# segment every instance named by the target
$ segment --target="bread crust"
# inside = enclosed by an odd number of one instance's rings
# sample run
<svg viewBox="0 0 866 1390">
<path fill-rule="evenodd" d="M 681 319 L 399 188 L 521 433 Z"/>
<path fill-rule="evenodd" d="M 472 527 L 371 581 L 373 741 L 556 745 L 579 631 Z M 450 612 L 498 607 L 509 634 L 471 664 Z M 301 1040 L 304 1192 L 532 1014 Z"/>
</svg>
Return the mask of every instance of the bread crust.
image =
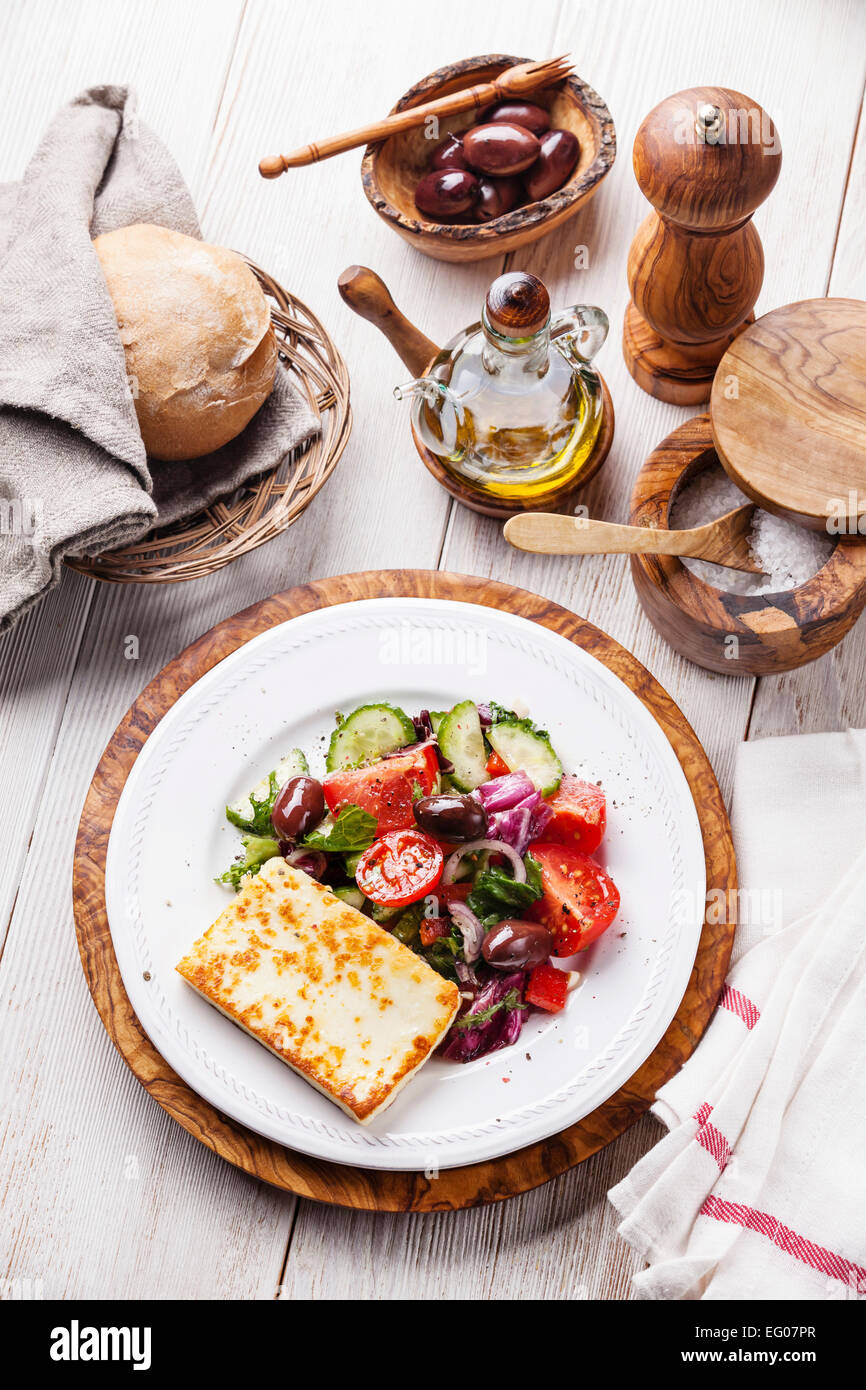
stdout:
<svg viewBox="0 0 866 1390">
<path fill-rule="evenodd" d="M 148 455 L 159 461 L 191 460 L 216 450 L 238 435 L 271 393 L 277 369 L 277 346 L 266 298 L 250 269 L 238 254 L 157 225 L 135 224 L 97 237 L 93 244 L 103 269 L 116 314 L 139 425 Z"/>
</svg>

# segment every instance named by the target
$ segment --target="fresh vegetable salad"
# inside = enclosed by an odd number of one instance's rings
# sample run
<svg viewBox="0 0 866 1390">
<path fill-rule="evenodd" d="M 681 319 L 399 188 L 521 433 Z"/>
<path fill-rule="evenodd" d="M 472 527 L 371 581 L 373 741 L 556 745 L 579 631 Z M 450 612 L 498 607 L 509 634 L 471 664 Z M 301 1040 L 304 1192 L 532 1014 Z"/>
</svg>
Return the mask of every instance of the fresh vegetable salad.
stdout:
<svg viewBox="0 0 866 1390">
<path fill-rule="evenodd" d="M 226 808 L 228 820 L 241 831 L 241 852 L 219 881 L 236 889 L 276 854 L 329 886 L 338 897 L 369 916 L 459 986 L 463 1003 L 440 1052 L 463 1063 L 515 1043 L 531 1009 L 560 1013 L 576 975 L 577 957 L 610 926 L 619 908 L 619 894 L 611 878 L 592 858 L 606 831 L 606 802 L 600 787 L 565 773 L 547 732 L 500 705 L 466 700 L 447 711 L 423 710 L 413 717 L 390 703 L 367 704 L 337 719 L 327 752 L 325 777 L 313 778 L 303 752 L 293 749 L 247 798 Z"/>
</svg>

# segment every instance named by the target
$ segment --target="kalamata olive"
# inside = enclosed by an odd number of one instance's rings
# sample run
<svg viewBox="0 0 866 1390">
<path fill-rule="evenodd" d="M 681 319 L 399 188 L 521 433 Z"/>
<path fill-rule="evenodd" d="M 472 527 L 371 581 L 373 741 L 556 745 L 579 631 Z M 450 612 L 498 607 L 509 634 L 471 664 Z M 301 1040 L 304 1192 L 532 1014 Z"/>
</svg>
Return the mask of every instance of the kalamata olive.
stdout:
<svg viewBox="0 0 866 1390">
<path fill-rule="evenodd" d="M 539 137 L 550 128 L 550 117 L 548 111 L 538 105 L 527 102 L 515 101 L 502 101 L 483 114 L 483 122 L 488 123 L 504 123 L 517 125 Z"/>
<path fill-rule="evenodd" d="M 435 147 L 430 162 L 431 169 L 436 170 L 450 168 L 466 170 L 467 166 L 463 151 L 463 141 L 461 137 L 451 133 Z"/>
<path fill-rule="evenodd" d="M 524 176 L 524 184 L 529 200 L 536 201 L 545 198 L 563 186 L 570 176 L 578 161 L 580 150 L 578 140 L 569 130 L 553 129 L 543 136 L 540 143 L 540 152 L 536 161 Z"/>
<path fill-rule="evenodd" d="M 525 195 L 521 181 L 517 176 L 498 178 L 480 178 L 479 183 L 479 191 L 478 200 L 475 206 L 475 216 L 478 221 L 486 222 L 503 215 L 516 207 Z"/>
<path fill-rule="evenodd" d="M 506 970 L 533 968 L 547 960 L 553 949 L 553 938 L 547 928 L 538 923 L 513 919 L 504 919 L 486 933 L 482 946 L 483 958 L 494 968 Z"/>
<path fill-rule="evenodd" d="M 468 165 L 474 170 L 488 174 L 505 176 L 515 174 L 527 169 L 537 160 L 540 149 L 539 140 L 527 130 L 517 125 L 505 123 L 489 123 L 470 129 L 463 138 L 464 156 Z"/>
<path fill-rule="evenodd" d="M 482 803 L 469 795 L 439 794 L 418 799 L 414 803 L 413 808 L 416 821 L 420 828 L 435 837 L 454 842 L 466 842 L 484 837 L 488 827 L 488 815 Z"/>
<path fill-rule="evenodd" d="M 278 794 L 271 817 L 274 830 L 280 840 L 297 842 L 324 817 L 324 797 L 321 782 L 308 776 L 295 776 L 287 781 Z"/>
<path fill-rule="evenodd" d="M 471 209 L 476 199 L 478 191 L 478 179 L 468 170 L 451 168 L 433 171 L 422 178 L 415 191 L 415 201 L 418 208 L 424 215 L 433 217 L 450 216 Z"/>
</svg>

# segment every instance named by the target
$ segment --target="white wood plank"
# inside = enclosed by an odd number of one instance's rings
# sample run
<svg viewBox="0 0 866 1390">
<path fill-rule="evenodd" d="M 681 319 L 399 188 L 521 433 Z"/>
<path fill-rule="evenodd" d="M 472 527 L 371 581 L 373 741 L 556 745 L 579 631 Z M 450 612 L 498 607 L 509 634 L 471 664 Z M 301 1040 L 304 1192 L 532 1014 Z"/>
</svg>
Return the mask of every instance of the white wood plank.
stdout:
<svg viewBox="0 0 866 1390">
<path fill-rule="evenodd" d="M 754 218 L 765 245 L 766 273 L 758 310 L 824 291 L 831 262 L 853 131 L 862 95 L 866 10 L 846 2 L 818 8 L 808 0 L 793 4 L 741 0 L 726 6 L 724 22 L 713 22 L 687 2 L 658 5 L 607 4 L 597 10 L 598 24 L 572 20 L 572 6 L 564 5 L 556 48 L 580 52 L 580 65 L 616 114 L 619 148 L 617 163 L 595 200 L 559 232 L 514 257 L 515 263 L 539 273 L 550 286 L 554 303 L 597 302 L 610 314 L 611 333 L 598 361 L 613 393 L 618 430 L 608 461 L 584 498 L 592 514 L 611 520 L 626 520 L 633 482 L 646 455 L 679 422 L 695 412 L 656 402 L 640 391 L 627 372 L 620 350 L 621 323 L 628 296 L 624 270 L 630 240 L 646 209 L 631 168 L 631 146 L 636 128 L 653 103 L 669 92 L 709 78 L 737 88 L 762 104 L 778 121 L 783 147 L 783 171 L 776 189 Z M 447 568 L 492 574 L 551 597 L 598 623 L 632 650 L 673 693 L 705 745 L 727 795 L 730 789 L 734 748 L 745 729 L 753 682 L 706 673 L 678 656 L 659 638 L 637 607 L 626 560 L 620 557 L 591 559 L 539 558 L 512 551 L 502 540 L 498 524 L 456 508 L 443 557 Z M 587 244 L 591 266 L 585 271 L 573 270 L 574 246 Z"/>
<path fill-rule="evenodd" d="M 592 80 L 615 114 L 620 145 L 618 162 L 596 199 L 561 232 L 513 256 L 512 263 L 542 275 L 555 303 L 598 302 L 610 313 L 612 330 L 601 361 L 617 410 L 617 436 L 610 459 L 585 498 L 593 515 L 623 520 L 636 471 L 651 448 L 689 413 L 649 399 L 632 383 L 620 356 L 619 333 L 627 296 L 624 267 L 630 239 L 646 210 L 629 167 L 632 137 L 645 112 L 666 93 L 709 78 L 743 90 L 777 115 L 786 152 L 785 171 L 773 196 L 778 207 L 757 214 L 767 256 L 767 273 L 760 308 L 823 291 L 831 260 L 850 143 L 862 88 L 861 62 L 846 49 L 852 35 L 810 4 L 784 6 L 746 2 L 726 6 L 724 24 L 711 24 L 689 4 L 586 6 L 564 5 L 552 50 L 580 53 L 579 71 Z M 625 1297 L 635 1261 L 619 1240 L 604 1193 L 659 1134 L 649 1118 L 608 1151 L 537 1193 L 481 1212 L 390 1222 L 301 1206 L 284 1281 L 286 1296 L 346 1297 L 356 1287 L 367 1297 L 571 1297 L 583 1285 L 591 1296 Z M 442 562 L 446 568 L 488 574 L 545 594 L 593 620 L 631 648 L 673 693 L 706 745 L 726 793 L 730 791 L 734 751 L 745 730 L 754 682 L 711 675 L 674 655 L 639 613 L 626 564 L 620 557 L 579 562 L 518 555 L 503 542 L 498 524 L 456 507 L 450 521 Z M 573 270 L 574 247 L 589 246 L 590 269 Z M 835 100 L 816 113 L 817 95 L 832 84 Z M 848 5 L 835 7 L 839 19 L 856 26 L 857 14 Z M 797 107 L 790 102 L 791 74 L 796 72 Z M 791 198 L 809 209 L 791 219 Z"/>
<path fill-rule="evenodd" d="M 618 349 L 626 248 L 644 210 L 630 170 L 630 145 L 638 120 L 663 94 L 711 75 L 761 100 L 778 120 L 786 150 L 783 180 L 758 218 L 769 267 L 761 307 L 824 290 L 862 82 L 862 10 L 855 4 L 736 3 L 713 25 L 690 4 L 546 3 L 470 7 L 448 0 L 407 31 L 405 4 L 288 6 L 254 0 L 245 10 L 233 62 L 222 84 L 237 6 L 179 7 L 127 7 L 122 25 L 108 4 L 17 6 L 0 19 L 0 44 L 16 77 L 0 94 L 0 177 L 18 177 L 34 133 L 61 100 L 89 82 L 134 74 L 146 116 L 169 140 L 198 198 L 206 236 L 246 249 L 310 303 L 338 339 L 351 369 L 356 417 L 355 436 L 327 490 L 288 536 L 204 582 L 165 590 L 99 588 L 65 709 L 70 666 L 30 652 L 31 672 L 18 670 L 20 708 L 12 777 L 21 776 L 21 739 L 58 739 L 40 777 L 66 794 L 62 804 L 43 797 L 2 963 L 4 1055 L 17 1060 L 9 1078 L 2 1166 L 17 1177 L 7 1194 L 14 1240 L 8 1272 L 45 1279 L 47 1296 L 269 1296 L 278 1278 L 293 1204 L 213 1159 L 146 1099 L 115 1056 L 89 1003 L 72 942 L 66 889 L 77 809 L 103 744 L 131 699 L 161 665 L 212 623 L 270 591 L 323 574 L 367 567 L 436 564 L 449 507 L 414 455 L 404 417 L 389 392 L 404 370 L 372 327 L 353 318 L 335 294 L 342 266 L 360 260 L 382 272 L 402 306 L 431 336 L 443 339 L 474 316 L 497 261 L 474 267 L 441 266 L 405 248 L 365 205 L 354 154 L 265 185 L 254 170 L 261 155 L 358 122 L 380 109 L 423 72 L 462 53 L 575 51 L 579 71 L 601 90 L 618 120 L 620 159 L 598 198 L 563 234 L 517 260 L 548 278 L 559 302 L 598 299 L 611 313 L 613 336 L 602 360 L 619 412 L 615 449 L 589 500 L 602 516 L 623 516 L 633 476 L 647 451 L 686 414 L 644 398 L 624 371 Z M 603 1192 L 655 1138 L 648 1119 L 603 1154 L 536 1194 L 483 1212 L 424 1218 L 360 1217 L 302 1203 L 284 1281 L 284 1296 L 462 1296 L 624 1296 L 634 1263 L 614 1232 Z M 748 708 L 751 682 L 707 676 L 672 656 L 639 615 L 623 561 L 590 561 L 566 579 L 564 561 L 534 561 L 507 549 L 494 525 L 455 508 L 444 544 L 446 565 L 523 584 L 578 609 L 625 642 L 667 683 L 704 738 L 725 786 Z M 82 625 L 81 581 L 71 580 L 57 597 L 53 620 L 68 641 Z M 573 272 L 571 248 L 579 241 L 590 246 L 591 270 Z M 133 631 L 140 638 L 140 661 L 123 660 L 123 637 Z M 208 48 L 215 22 L 224 38 L 221 64 Z M 213 141 L 200 123 L 216 117 Z M 52 609 L 38 615 L 46 633 Z"/>
<path fill-rule="evenodd" d="M 363 377 L 354 457 L 350 449 L 318 506 L 288 536 L 201 583 L 165 588 L 99 587 L 49 774 L 68 788 L 69 809 L 37 823 L 27 870 L 21 885 L 2 971 L 5 991 L 26 993 L 30 967 L 26 947 L 32 921 L 53 923 L 56 933 L 71 933 L 66 894 L 75 822 L 94 765 L 112 729 L 145 682 L 187 643 L 225 617 L 270 592 L 319 575 L 385 564 L 436 565 L 448 505 L 422 469 L 415 461 L 420 490 L 412 490 L 413 507 L 405 506 L 406 424 L 387 387 L 406 373 L 376 333 L 345 310 L 335 293 L 336 276 L 348 260 L 401 263 L 407 254 L 362 201 L 356 224 L 370 240 L 343 255 L 341 239 L 354 214 L 345 212 L 314 238 L 298 226 L 287 241 L 287 184 L 280 203 L 255 201 L 276 190 L 260 180 L 255 167 L 263 151 L 258 128 L 280 108 L 273 95 L 285 82 L 285 51 L 274 39 L 274 26 L 286 18 L 279 6 L 250 6 L 223 94 L 232 120 L 218 120 L 197 197 L 206 236 L 243 248 L 282 275 L 328 323 L 325 297 L 350 331 L 362 330 L 353 356 L 368 366 L 380 352 L 365 411 Z M 82 1066 L 78 1079 L 101 1115 L 69 1180 L 76 1192 L 101 1165 L 99 1149 L 103 1133 L 134 1131 L 133 1149 L 156 1178 L 148 1186 L 151 1216 L 130 1223 L 119 1208 L 103 1213 L 82 1258 L 83 1233 L 70 1230 L 53 1275 L 71 1296 L 97 1296 L 111 1285 L 101 1282 L 108 1267 L 115 1290 L 178 1296 L 210 1296 L 216 1279 L 221 1296 L 255 1296 L 279 1278 L 292 1203 L 232 1173 L 221 1177 L 233 1195 L 222 1206 L 231 1236 L 211 1227 L 176 1179 L 176 1168 L 212 1162 L 194 1141 L 179 1132 L 172 1137 L 171 1157 L 157 1162 L 153 1147 L 166 1122 L 127 1076 L 99 1027 L 94 1047 L 104 1054 L 104 1074 Z M 35 1009 L 7 1020 L 10 1050 L 39 1061 L 40 1086 L 34 1097 L 25 1088 L 11 1099 L 9 1133 L 17 1156 L 54 1111 L 70 1112 L 72 1087 L 60 1056 L 43 1055 L 44 1023 Z M 42 1201 L 30 1196 L 27 1179 L 17 1226 L 21 1248 L 40 1250 L 48 1237 L 54 1205 L 69 1206 L 68 1194 L 50 1165 L 38 1175 Z M 349 74 L 359 41 L 387 48 L 399 36 L 398 6 L 382 7 L 374 29 L 348 5 L 338 7 L 346 45 L 338 50 Z M 341 210 L 344 198 L 359 197 L 358 173 L 335 162 L 322 168 L 333 182 L 324 203 Z M 92 1007 L 76 979 L 63 1029 L 65 1037 L 79 1037 L 91 1024 Z M 341 79 L 332 109 L 337 127 L 356 123 L 359 96 Z M 66 852 L 50 883 L 38 871 L 38 851 L 49 831 Z M 295 53 L 317 52 L 322 25 L 308 12 L 292 41 Z M 292 110 L 316 109 L 317 86 L 299 70 Z M 221 1269 L 218 1253 L 224 1236 L 247 1256 Z M 123 638 L 133 632 L 139 639 L 139 660 L 126 662 Z M 367 91 L 371 111 L 381 109 L 375 81 Z M 412 69 L 396 83 L 395 94 L 420 74 Z M 119 1077 L 132 1088 L 121 1109 Z M 162 1263 L 165 1248 L 177 1254 L 172 1270 Z M 236 194 L 239 187 L 250 190 L 252 211 Z M 420 270 L 430 278 L 430 262 L 414 257 Z M 382 387 L 394 411 L 381 410 Z"/>
<path fill-rule="evenodd" d="M 832 296 L 866 299 L 866 73 L 864 73 L 864 97 L 861 101 L 860 119 L 854 142 L 831 277 L 827 292 Z M 862 65 L 866 70 L 866 55 L 862 55 Z M 864 46 L 861 42 L 861 54 Z"/>
<path fill-rule="evenodd" d="M 123 22 L 118 24 L 119 8 L 109 0 L 31 0 L 0 11 L 0 49 L 6 58 L 0 94 L 0 182 L 20 178 L 43 130 L 60 105 L 86 87 L 113 79 L 138 86 L 143 118 L 167 135 L 177 133 L 170 145 L 193 188 L 207 148 L 241 13 L 241 0 L 196 1 L 182 9 L 164 0 L 150 6 L 126 6 Z M 4 714 L 0 730 L 0 760 L 17 795 L 0 804 L 0 838 L 5 848 L 0 870 L 0 951 L 5 934 L 51 751 L 65 701 L 94 585 L 78 576 L 66 575 L 61 589 L 0 642 L 0 685 Z"/>
<path fill-rule="evenodd" d="M 861 618 L 851 633 L 829 655 L 800 669 L 760 681 L 749 726 L 749 738 L 796 733 L 830 731 L 866 725 L 866 624 Z M 860 122 L 855 139 L 828 289 L 829 295 L 866 299 L 866 111 L 861 105 Z M 866 43 L 858 43 L 862 67 L 866 68 Z"/>
<path fill-rule="evenodd" d="M 20 178 L 42 132 L 59 107 L 89 86 L 112 83 L 133 85 L 139 95 L 141 116 L 166 139 L 194 194 L 200 184 L 210 136 L 243 7 L 242 0 L 147 0 L 123 0 L 20 0 L 16 5 L 5 5 L 0 16 L 0 48 L 4 55 L 4 79 L 0 89 L 0 181 Z"/>
<path fill-rule="evenodd" d="M 2 968 L 3 1101 L 2 1170 L 16 1177 L 4 1192 L 3 1274 L 42 1280 L 45 1297 L 271 1297 L 281 1266 L 294 1203 L 212 1157 L 149 1101 L 115 1053 L 91 1005 L 75 948 L 67 894 L 77 816 L 93 767 L 117 720 L 151 674 L 210 620 L 204 596 L 188 606 L 154 595 L 154 619 L 163 641 L 151 645 L 145 632 L 140 663 L 123 660 L 123 636 L 139 628 L 133 617 L 141 591 L 103 588 L 69 574 L 58 592 L 0 644 L 3 712 L 0 752 L 8 784 L 22 788 L 16 806 L 3 803 L 4 865 L 0 902 L 4 928 L 23 852 L 34 831 Z M 25 6 L 5 17 L 0 41 L 12 79 L 0 95 L 0 166 L 7 177 L 18 176 L 40 128 L 59 103 L 90 82 L 131 78 L 139 85 L 143 115 L 169 140 L 196 193 L 241 13 L 241 4 L 159 5 L 127 8 L 122 24 L 112 4 Z M 70 704 L 66 703 L 91 592 L 99 590 L 96 611 L 110 617 L 89 630 Z M 32 817 L 42 787 L 47 788 L 35 830 Z M 173 619 L 182 610 L 189 614 L 185 630 Z"/>
<path fill-rule="evenodd" d="M 397 1216 L 351 1212 L 301 1203 L 281 1292 L 281 1299 L 338 1299 L 423 1301 L 523 1299 L 564 1300 L 627 1297 L 630 1280 L 641 1264 L 632 1251 L 615 1237 L 616 1217 L 604 1198 L 606 1192 L 662 1134 L 658 1122 L 648 1117 L 611 1146 L 559 1180 L 504 1203 L 463 1212 Z"/>
</svg>

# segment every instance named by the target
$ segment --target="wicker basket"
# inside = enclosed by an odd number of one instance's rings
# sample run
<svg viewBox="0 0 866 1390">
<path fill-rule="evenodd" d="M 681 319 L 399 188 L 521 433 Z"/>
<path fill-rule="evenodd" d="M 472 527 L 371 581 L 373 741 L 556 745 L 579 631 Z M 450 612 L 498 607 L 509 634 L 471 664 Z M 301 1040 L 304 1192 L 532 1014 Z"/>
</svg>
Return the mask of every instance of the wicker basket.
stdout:
<svg viewBox="0 0 866 1390">
<path fill-rule="evenodd" d="M 321 433 L 307 446 L 286 455 L 274 469 L 215 503 L 196 516 L 154 532 L 135 543 L 97 557 L 67 557 L 68 567 L 101 580 L 119 583 L 177 583 L 206 576 L 284 532 L 298 518 L 331 475 L 348 441 L 352 423 L 348 371 L 332 339 L 309 309 L 251 261 L 246 258 L 271 303 L 271 315 L 280 348 L 281 369 L 288 371 L 318 417 Z"/>
</svg>

